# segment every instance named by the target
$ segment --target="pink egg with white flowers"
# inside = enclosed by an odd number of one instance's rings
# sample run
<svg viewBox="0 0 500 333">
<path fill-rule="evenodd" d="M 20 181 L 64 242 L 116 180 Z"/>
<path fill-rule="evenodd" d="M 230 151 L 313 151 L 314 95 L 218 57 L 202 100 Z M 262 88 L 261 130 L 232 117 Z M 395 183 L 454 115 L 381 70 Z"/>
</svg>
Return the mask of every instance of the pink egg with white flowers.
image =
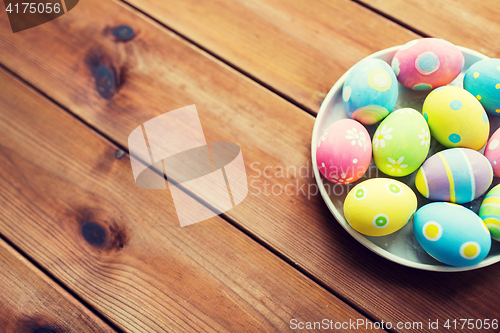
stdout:
<svg viewBox="0 0 500 333">
<path fill-rule="evenodd" d="M 392 67 L 399 82 L 404 86 L 411 89 L 422 91 L 434 89 L 449 84 L 460 74 L 464 64 L 464 57 L 461 51 L 451 43 L 441 39 L 431 38 L 423 38 L 408 42 L 399 49 L 394 56 L 392 62 Z"/>
<path fill-rule="evenodd" d="M 491 164 L 493 168 L 493 172 L 495 177 L 500 177 L 500 127 L 494 133 L 489 140 L 487 144 L 485 149 L 484 154 Z"/>
<path fill-rule="evenodd" d="M 365 127 L 355 120 L 349 119 L 337 120 L 332 124 L 323 132 L 318 141 L 316 155 L 316 159 L 318 167 L 322 175 L 331 182 L 341 184 L 348 184 L 357 180 L 363 176 L 367 170 L 371 160 L 372 153 L 372 149 L 370 137 Z"/>
</svg>

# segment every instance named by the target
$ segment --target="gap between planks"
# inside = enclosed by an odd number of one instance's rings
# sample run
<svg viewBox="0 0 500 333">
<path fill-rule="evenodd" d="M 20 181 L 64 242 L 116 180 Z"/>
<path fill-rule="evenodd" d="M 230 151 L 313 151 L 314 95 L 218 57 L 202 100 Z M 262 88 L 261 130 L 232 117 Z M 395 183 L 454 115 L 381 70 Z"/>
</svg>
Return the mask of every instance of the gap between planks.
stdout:
<svg viewBox="0 0 500 333">
<path fill-rule="evenodd" d="M 411 31 L 420 36 L 426 38 L 431 37 L 431 36 L 416 28 L 400 20 L 395 17 L 380 10 L 362 1 L 367 1 L 365 0 L 350 0 L 353 2 L 379 15 L 385 18 L 406 29 Z"/>
</svg>

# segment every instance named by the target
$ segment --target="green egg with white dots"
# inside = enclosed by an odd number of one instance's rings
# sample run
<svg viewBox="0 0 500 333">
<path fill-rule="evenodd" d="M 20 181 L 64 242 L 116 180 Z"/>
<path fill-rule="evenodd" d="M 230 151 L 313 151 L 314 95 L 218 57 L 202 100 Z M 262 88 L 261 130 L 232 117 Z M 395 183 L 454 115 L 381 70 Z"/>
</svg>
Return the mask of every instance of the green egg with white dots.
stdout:
<svg viewBox="0 0 500 333">
<path fill-rule="evenodd" d="M 417 199 L 415 193 L 405 184 L 396 180 L 385 178 L 373 178 L 360 183 L 353 188 L 348 194 L 344 202 L 344 216 L 351 227 L 359 233 L 370 236 L 384 236 L 396 232 L 406 225 L 407 222 L 411 220 L 417 208 Z"/>
<path fill-rule="evenodd" d="M 373 137 L 372 144 L 373 157 L 376 165 L 381 171 L 388 175 L 396 177 L 403 177 L 417 170 L 425 160 L 428 154 L 431 138 L 430 131 L 426 121 L 420 112 L 410 108 L 403 108 L 393 112 L 380 123 Z"/>
</svg>

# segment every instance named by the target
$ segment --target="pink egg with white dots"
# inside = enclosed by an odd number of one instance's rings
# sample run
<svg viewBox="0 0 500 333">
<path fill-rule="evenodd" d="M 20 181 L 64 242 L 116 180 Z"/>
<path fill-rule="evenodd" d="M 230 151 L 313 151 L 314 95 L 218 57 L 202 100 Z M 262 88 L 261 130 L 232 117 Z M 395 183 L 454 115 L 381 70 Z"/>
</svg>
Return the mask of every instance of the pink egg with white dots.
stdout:
<svg viewBox="0 0 500 333">
<path fill-rule="evenodd" d="M 462 52 L 455 46 L 449 42 L 441 39 L 431 38 L 423 38 L 408 42 L 399 49 L 394 56 L 392 62 L 392 67 L 396 75 L 399 82 L 404 86 L 411 89 L 422 91 L 434 89 L 451 83 L 460 73 L 464 64 L 464 58 Z"/>
<path fill-rule="evenodd" d="M 363 176 L 367 170 L 371 160 L 372 153 L 372 149 L 370 137 L 365 127 L 355 120 L 349 119 L 337 120 L 332 124 L 323 132 L 318 141 L 317 146 L 316 159 L 318 167 L 322 175 L 331 182 L 341 184 L 348 184 L 357 180 Z"/>
<path fill-rule="evenodd" d="M 500 177 L 500 127 L 494 133 L 489 140 L 486 146 L 484 153 L 485 157 L 489 160 L 493 168 L 493 172 L 495 177 Z"/>
</svg>

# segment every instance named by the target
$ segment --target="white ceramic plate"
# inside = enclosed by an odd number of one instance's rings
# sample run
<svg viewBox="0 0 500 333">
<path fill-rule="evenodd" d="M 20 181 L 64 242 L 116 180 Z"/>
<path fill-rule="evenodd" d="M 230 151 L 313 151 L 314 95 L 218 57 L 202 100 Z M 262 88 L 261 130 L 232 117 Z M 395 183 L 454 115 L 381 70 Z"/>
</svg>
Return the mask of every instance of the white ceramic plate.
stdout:
<svg viewBox="0 0 500 333">
<path fill-rule="evenodd" d="M 347 185 L 334 184 L 325 179 L 320 173 L 316 163 L 316 153 L 318 138 L 330 124 L 340 119 L 348 118 L 342 102 L 342 91 L 343 83 L 353 68 L 351 68 L 337 81 L 328 94 L 322 104 L 316 119 L 312 137 L 312 161 L 315 178 L 318 184 L 321 194 L 329 209 L 340 224 L 358 241 L 366 247 L 381 256 L 397 263 L 422 270 L 455 272 L 471 270 L 490 265 L 500 261 L 500 242 L 492 241 L 492 247 L 488 256 L 477 265 L 465 267 L 454 267 L 443 264 L 429 256 L 418 243 L 413 233 L 412 223 L 408 223 L 404 228 L 392 234 L 380 237 L 366 236 L 355 231 L 347 222 L 343 214 L 343 202 L 349 190 L 361 181 L 379 176 L 397 179 L 409 185 L 417 194 L 419 207 L 429 202 L 415 190 L 414 179 L 416 173 L 400 178 L 389 177 L 378 170 L 372 162 L 365 176 L 353 184 Z M 421 112 L 424 99 L 429 92 L 416 92 L 399 85 L 399 95 L 395 109 L 403 107 L 411 107 Z M 465 59 L 464 68 L 458 78 L 449 85 L 462 87 L 463 77 L 468 68 L 477 61 L 488 58 L 487 56 L 466 48 L 460 47 Z M 379 58 L 390 64 L 395 53 L 402 46 L 398 46 L 375 53 L 366 58 Z M 432 140 L 429 156 L 440 150 L 445 149 L 436 140 Z M 463 205 L 477 212 L 484 195 L 469 204 Z M 489 117 L 491 129 L 491 134 L 500 126 L 500 118 Z M 371 138 L 376 129 L 377 125 L 367 126 Z M 496 177 L 492 186 L 500 182 Z"/>
</svg>

